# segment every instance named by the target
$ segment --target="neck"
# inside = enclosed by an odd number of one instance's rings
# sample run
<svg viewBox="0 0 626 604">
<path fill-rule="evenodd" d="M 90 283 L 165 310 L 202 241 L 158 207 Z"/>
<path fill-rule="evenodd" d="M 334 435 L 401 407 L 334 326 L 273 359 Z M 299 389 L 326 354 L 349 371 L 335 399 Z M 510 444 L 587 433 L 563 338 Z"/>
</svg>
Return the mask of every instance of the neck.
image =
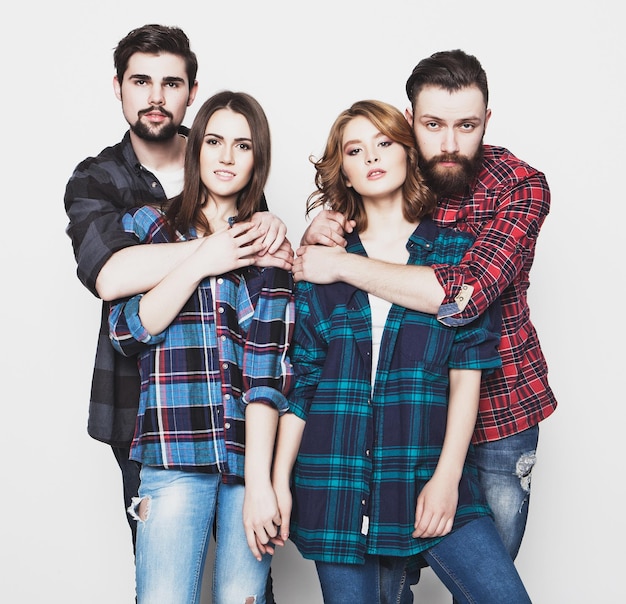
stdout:
<svg viewBox="0 0 626 604">
<path fill-rule="evenodd" d="M 150 169 L 157 170 L 175 170 L 183 168 L 186 145 L 186 138 L 182 136 L 177 135 L 165 141 L 150 141 L 140 138 L 132 130 L 130 131 L 131 143 L 136 155 L 140 163 Z"/>
<path fill-rule="evenodd" d="M 219 199 L 209 196 L 208 200 L 203 204 L 202 211 L 210 226 L 213 232 L 222 228 L 228 224 L 228 219 L 237 214 L 236 196 L 228 199 Z"/>
<path fill-rule="evenodd" d="M 407 221 L 403 214 L 403 200 L 401 195 L 392 198 L 376 199 L 363 199 L 368 221 L 367 228 L 358 234 L 362 243 L 370 257 L 390 262 L 405 263 L 408 256 L 406 249 L 406 242 L 417 226 L 418 220 L 414 223 Z"/>
</svg>

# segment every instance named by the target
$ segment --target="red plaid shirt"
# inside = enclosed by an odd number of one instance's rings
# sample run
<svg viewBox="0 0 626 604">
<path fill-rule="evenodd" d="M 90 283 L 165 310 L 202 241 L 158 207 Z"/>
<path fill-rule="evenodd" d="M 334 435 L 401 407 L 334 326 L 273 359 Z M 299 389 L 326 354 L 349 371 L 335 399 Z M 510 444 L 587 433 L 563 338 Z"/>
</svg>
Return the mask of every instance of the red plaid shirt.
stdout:
<svg viewBox="0 0 626 604">
<path fill-rule="evenodd" d="M 438 225 L 471 232 L 477 239 L 459 265 L 434 265 L 435 274 L 447 293 L 438 315 L 439 320 L 448 325 L 464 324 L 475 319 L 500 295 L 502 306 L 502 340 L 499 348 L 503 366 L 485 378 L 482 387 L 478 420 L 473 442 L 478 443 L 501 439 L 533 426 L 550 415 L 558 404 L 548 382 L 548 368 L 534 327 L 530 320 L 527 293 L 537 237 L 550 207 L 550 191 L 544 175 L 517 158 L 504 148 L 485 145 L 483 167 L 474 184 L 471 194 L 440 200 L 433 218 Z"/>
</svg>

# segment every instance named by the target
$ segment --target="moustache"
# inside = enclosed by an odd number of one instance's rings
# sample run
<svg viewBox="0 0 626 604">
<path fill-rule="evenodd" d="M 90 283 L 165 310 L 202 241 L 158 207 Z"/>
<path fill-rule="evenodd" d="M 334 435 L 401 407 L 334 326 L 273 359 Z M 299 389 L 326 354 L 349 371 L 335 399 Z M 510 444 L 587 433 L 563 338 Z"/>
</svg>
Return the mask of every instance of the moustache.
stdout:
<svg viewBox="0 0 626 604">
<path fill-rule="evenodd" d="M 457 154 L 441 154 L 433 158 L 433 161 L 439 163 L 462 163 L 465 158 Z"/>
<path fill-rule="evenodd" d="M 171 113 L 160 107 L 151 107 L 146 109 L 138 111 L 138 115 L 140 118 L 149 113 L 154 113 L 156 112 L 162 114 L 162 115 L 171 119 L 174 117 Z"/>
</svg>

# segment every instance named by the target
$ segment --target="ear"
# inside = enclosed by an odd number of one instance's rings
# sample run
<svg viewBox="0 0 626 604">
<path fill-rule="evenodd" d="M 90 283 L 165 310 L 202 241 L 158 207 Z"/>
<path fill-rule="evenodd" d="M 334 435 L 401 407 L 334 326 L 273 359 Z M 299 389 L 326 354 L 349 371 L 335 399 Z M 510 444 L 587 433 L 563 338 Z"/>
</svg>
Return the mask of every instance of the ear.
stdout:
<svg viewBox="0 0 626 604">
<path fill-rule="evenodd" d="M 188 98 L 187 105 L 188 107 L 191 106 L 195 99 L 197 94 L 198 88 L 198 84 L 197 80 L 195 80 L 193 85 L 190 90 Z"/>
<path fill-rule="evenodd" d="M 407 107 L 404 113 L 404 117 L 411 127 L 413 127 L 413 112 L 411 107 Z"/>
<path fill-rule="evenodd" d="M 341 176 L 343 177 L 345 186 L 349 188 L 353 187 L 352 186 L 351 182 L 348 179 L 342 167 L 341 170 Z"/>
<path fill-rule="evenodd" d="M 485 117 L 484 130 L 483 135 L 486 130 L 487 126 L 491 116 L 491 109 L 487 109 L 486 112 Z"/>
<path fill-rule="evenodd" d="M 113 87 L 116 98 L 120 101 L 122 100 L 121 87 L 121 85 L 118 79 L 117 75 L 113 77 Z"/>
</svg>

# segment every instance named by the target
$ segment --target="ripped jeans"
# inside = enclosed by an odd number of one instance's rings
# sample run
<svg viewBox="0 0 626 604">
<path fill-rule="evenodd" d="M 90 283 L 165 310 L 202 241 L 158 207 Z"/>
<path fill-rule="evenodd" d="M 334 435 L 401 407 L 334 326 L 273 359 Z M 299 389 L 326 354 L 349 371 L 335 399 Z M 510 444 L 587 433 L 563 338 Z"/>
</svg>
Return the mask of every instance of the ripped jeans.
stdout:
<svg viewBox="0 0 626 604">
<path fill-rule="evenodd" d="M 531 475 L 536 459 L 536 451 L 539 434 L 539 426 L 537 425 L 522 432 L 500 440 L 475 446 L 475 458 L 478 469 L 480 483 L 487 501 L 493 512 L 496 527 L 511 557 L 515 559 L 518 553 L 526 527 L 530 497 Z"/>
<path fill-rule="evenodd" d="M 512 559 L 516 558 L 525 532 L 531 491 L 531 473 L 535 463 L 539 432 L 539 424 L 514 435 L 495 441 L 474 446 L 474 448 L 480 483 L 488 503 L 493 513 L 497 530 Z M 403 604 L 410 604 L 415 600 L 409 586 L 418 583 L 420 575 L 419 569 L 413 569 L 406 583 L 399 601 Z"/>
<path fill-rule="evenodd" d="M 242 512 L 244 495 L 244 485 L 222 483 L 221 474 L 207 474 L 142 466 L 139 497 L 134 499 L 128 513 L 137 521 L 136 564 L 137 600 L 139 604 L 198 604 L 200 600 L 203 573 L 214 522 L 216 523 L 216 542 L 212 600 L 216 604 L 265 604 L 265 587 L 272 557 L 267 553 L 260 562 L 255 559 L 248 547 L 244 529 Z"/>
</svg>

